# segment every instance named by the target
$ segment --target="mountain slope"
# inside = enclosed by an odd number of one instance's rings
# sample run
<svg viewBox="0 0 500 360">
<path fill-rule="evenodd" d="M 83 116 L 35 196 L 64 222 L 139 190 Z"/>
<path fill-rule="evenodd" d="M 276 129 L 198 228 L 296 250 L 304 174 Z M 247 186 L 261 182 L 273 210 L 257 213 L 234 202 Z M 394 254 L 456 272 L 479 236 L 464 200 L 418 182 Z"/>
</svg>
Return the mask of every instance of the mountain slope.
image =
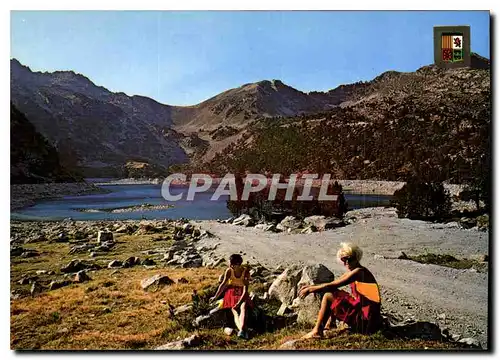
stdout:
<svg viewBox="0 0 500 360">
<path fill-rule="evenodd" d="M 336 108 L 322 113 L 282 119 L 274 118 L 252 125 L 238 141 L 229 145 L 211 160 L 198 168 L 222 174 L 227 171 L 278 172 L 287 174 L 295 172 L 331 173 L 335 178 L 348 179 L 404 180 L 412 174 L 462 183 L 474 176 L 487 174 L 490 155 L 491 106 L 490 71 L 486 69 L 474 69 L 468 68 L 444 70 L 433 66 L 426 66 L 412 73 L 386 72 L 354 92 Z"/>
<path fill-rule="evenodd" d="M 174 139 L 165 135 L 165 130 L 171 127 L 171 107 L 159 103 L 149 98 L 138 96 L 128 96 L 122 93 L 113 93 L 102 87 L 94 85 L 88 78 L 70 71 L 60 71 L 52 73 L 33 72 L 14 59 L 11 63 L 11 100 L 33 123 L 39 132 L 47 138 L 59 150 L 63 162 L 79 166 L 87 176 L 119 176 L 123 165 L 130 161 L 142 161 L 165 167 L 175 163 L 185 162 L 189 159 L 185 152 Z"/>
<path fill-rule="evenodd" d="M 11 184 L 39 183 L 54 182 L 70 182 L 78 180 L 78 176 L 63 168 L 60 163 L 58 154 L 55 148 L 49 144 L 47 140 L 41 135 L 22 113 L 18 111 L 11 102 L 10 115 L 10 170 Z"/>
</svg>

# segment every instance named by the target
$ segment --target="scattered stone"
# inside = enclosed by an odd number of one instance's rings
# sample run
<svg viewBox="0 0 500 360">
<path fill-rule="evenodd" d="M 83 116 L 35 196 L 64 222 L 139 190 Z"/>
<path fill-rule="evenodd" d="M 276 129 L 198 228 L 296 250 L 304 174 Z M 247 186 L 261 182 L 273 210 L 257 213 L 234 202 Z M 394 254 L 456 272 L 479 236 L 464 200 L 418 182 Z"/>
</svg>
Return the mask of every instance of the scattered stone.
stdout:
<svg viewBox="0 0 500 360">
<path fill-rule="evenodd" d="M 295 216 L 286 216 L 275 228 L 281 231 L 283 231 L 290 232 L 299 228 L 302 226 L 302 222 L 294 217 Z"/>
<path fill-rule="evenodd" d="M 191 311 L 193 307 L 191 304 L 186 304 L 181 306 L 180 306 L 174 309 L 174 315 L 177 315 L 186 312 Z"/>
<path fill-rule="evenodd" d="M 38 275 L 42 275 L 47 274 L 47 270 L 37 270 L 36 273 Z"/>
<path fill-rule="evenodd" d="M 10 256 L 12 257 L 19 256 L 25 251 L 24 248 L 23 248 L 19 246 L 12 246 L 10 249 Z"/>
<path fill-rule="evenodd" d="M 249 215 L 247 214 L 242 214 L 242 215 L 235 219 L 232 223 L 233 225 L 249 227 L 249 226 L 253 226 L 255 223 L 254 219 Z"/>
<path fill-rule="evenodd" d="M 470 338 L 462 338 L 457 341 L 460 343 L 462 343 L 470 346 L 476 348 L 482 348 L 479 341 L 477 339 L 468 337 Z"/>
<path fill-rule="evenodd" d="M 296 344 L 299 340 L 297 339 L 293 339 L 295 340 L 291 340 L 287 341 L 280 346 L 279 349 L 288 350 L 295 350 L 297 349 Z"/>
<path fill-rule="evenodd" d="M 313 215 L 315 216 L 310 216 L 305 218 L 304 221 L 305 224 L 310 226 L 312 225 L 316 227 L 319 231 L 325 231 L 323 230 L 333 229 L 338 227 L 345 226 L 346 224 L 342 219 L 338 219 L 333 217 L 327 217 L 320 215 Z"/>
<path fill-rule="evenodd" d="M 158 347 L 154 349 L 156 350 L 181 350 L 197 346 L 201 343 L 201 341 L 200 337 L 196 334 L 182 340 L 177 341 L 168 343 Z"/>
<path fill-rule="evenodd" d="M 174 283 L 174 281 L 169 278 L 169 277 L 165 275 L 157 274 L 150 278 L 142 280 L 141 282 L 141 286 L 143 290 L 148 291 L 152 286 L 156 286 L 157 289 L 162 286 L 164 286 L 169 285 Z"/>
<path fill-rule="evenodd" d="M 77 272 L 75 276 L 73 281 L 78 283 L 82 283 L 86 281 L 90 281 L 91 279 L 87 274 L 85 271 L 86 270 L 82 270 L 78 272 Z"/>
<path fill-rule="evenodd" d="M 26 276 L 24 277 L 17 282 L 21 285 L 26 285 L 32 283 L 35 279 L 36 281 L 36 277 L 32 277 Z"/>
<path fill-rule="evenodd" d="M 227 336 L 231 336 L 234 331 L 234 329 L 230 327 L 225 327 L 223 330 L 223 331 Z"/>
<path fill-rule="evenodd" d="M 113 234 L 112 232 L 105 230 L 99 230 L 98 233 L 97 242 L 100 244 L 106 242 L 112 242 L 114 241 Z"/>
<path fill-rule="evenodd" d="M 69 237 L 64 233 L 59 233 L 54 239 L 55 242 L 62 243 L 69 242 Z"/>
<path fill-rule="evenodd" d="M 34 296 L 39 293 L 42 292 L 43 288 L 42 287 L 37 281 L 33 281 L 30 291 L 31 296 Z"/>
<path fill-rule="evenodd" d="M 53 290 L 61 288 L 65 286 L 67 286 L 71 284 L 71 281 L 67 280 L 58 280 L 60 281 L 53 280 L 49 285 L 49 290 Z"/>
<path fill-rule="evenodd" d="M 141 262 L 141 265 L 149 266 L 154 265 L 157 263 L 154 260 L 147 258 L 145 259 Z"/>
<path fill-rule="evenodd" d="M 375 254 L 374 257 L 374 259 L 385 259 L 385 257 L 384 256 L 379 254 Z"/>
<path fill-rule="evenodd" d="M 71 247 L 69 253 L 69 254 L 82 253 L 87 252 L 95 247 L 94 246 L 93 244 L 82 244 L 80 245 L 76 245 Z"/>
<path fill-rule="evenodd" d="M 123 263 L 121 261 L 117 260 L 113 260 L 108 264 L 108 268 L 112 268 L 121 267 L 123 266 Z"/>
<path fill-rule="evenodd" d="M 123 267 L 128 268 L 132 267 L 135 265 L 139 265 L 140 263 L 140 259 L 137 257 L 131 256 L 123 262 Z"/>
<path fill-rule="evenodd" d="M 21 257 L 26 258 L 35 257 L 40 255 L 37 250 L 27 249 L 21 255 Z"/>
<path fill-rule="evenodd" d="M 73 259 L 66 266 L 61 268 L 61 272 L 66 273 L 75 273 L 81 270 L 84 270 L 92 268 L 96 269 L 98 267 L 94 264 L 88 264 L 82 261 Z"/>
<path fill-rule="evenodd" d="M 207 315 L 201 315 L 196 318 L 193 322 L 193 327 L 208 328 L 218 328 L 226 326 L 235 327 L 233 316 L 231 312 L 226 309 L 221 309 L 215 308 Z"/>
<path fill-rule="evenodd" d="M 444 313 L 439 314 L 437 315 L 437 319 L 441 320 L 445 320 L 446 318 L 446 314 Z"/>
<path fill-rule="evenodd" d="M 399 256 L 398 255 L 398 259 L 408 260 L 409 259 L 405 252 L 401 252 Z"/>
<path fill-rule="evenodd" d="M 301 232 L 301 234 L 308 234 L 317 232 L 319 230 L 313 225 L 309 225 L 308 227 L 304 228 Z"/>
</svg>

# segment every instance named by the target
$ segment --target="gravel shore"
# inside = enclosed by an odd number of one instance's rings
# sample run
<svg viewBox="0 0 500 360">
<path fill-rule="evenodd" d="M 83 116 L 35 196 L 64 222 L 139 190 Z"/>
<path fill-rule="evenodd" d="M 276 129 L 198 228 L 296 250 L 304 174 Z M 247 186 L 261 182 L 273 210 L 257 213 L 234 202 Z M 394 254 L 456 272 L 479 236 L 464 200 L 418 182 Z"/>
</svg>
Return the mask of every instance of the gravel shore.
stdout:
<svg viewBox="0 0 500 360">
<path fill-rule="evenodd" d="M 446 225 L 398 218 L 394 208 L 368 208 L 347 212 L 347 218 L 353 219 L 353 223 L 342 228 L 309 234 L 287 234 L 267 232 L 251 227 L 242 227 L 210 221 L 196 221 L 197 225 L 215 234 L 217 238 L 202 240 L 207 246 L 219 243 L 216 253 L 226 257 L 233 253 L 242 252 L 245 259 L 259 262 L 266 266 L 275 267 L 279 265 L 286 266 L 296 263 L 313 264 L 322 263 L 333 271 L 338 276 L 346 270 L 336 259 L 336 252 L 341 241 L 356 242 L 364 251 L 362 263 L 373 271 L 381 287 L 384 310 L 406 319 L 414 318 L 438 323 L 443 327 L 447 327 L 451 333 L 479 339 L 484 349 L 487 345 L 488 307 L 488 274 L 396 259 L 402 250 L 410 256 L 430 252 L 438 254 L 448 254 L 458 257 L 473 258 L 488 254 L 489 233 L 475 230 L 466 230 Z"/>
</svg>

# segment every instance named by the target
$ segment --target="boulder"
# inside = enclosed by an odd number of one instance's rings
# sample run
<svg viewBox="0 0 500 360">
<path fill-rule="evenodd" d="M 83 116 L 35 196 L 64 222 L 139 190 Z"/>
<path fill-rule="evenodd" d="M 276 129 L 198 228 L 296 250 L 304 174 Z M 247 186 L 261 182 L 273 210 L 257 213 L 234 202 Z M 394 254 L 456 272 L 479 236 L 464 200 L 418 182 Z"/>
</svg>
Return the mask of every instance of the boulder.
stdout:
<svg viewBox="0 0 500 360">
<path fill-rule="evenodd" d="M 298 316 L 297 319 L 297 323 L 304 324 L 314 325 L 319 311 L 323 294 L 319 293 L 315 294 L 310 294 L 303 299 L 298 298 L 294 301 L 293 306 Z M 334 274 L 322 264 L 317 264 L 313 266 L 305 266 L 302 271 L 302 275 L 297 285 L 297 294 L 303 286 L 310 285 L 314 285 L 334 281 Z"/>
<path fill-rule="evenodd" d="M 412 321 L 410 320 L 403 324 L 394 325 L 390 327 L 390 331 L 396 333 L 400 338 L 414 339 L 435 340 L 439 341 L 442 340 L 442 334 L 441 330 L 439 326 L 433 323 L 422 321 Z"/>
<path fill-rule="evenodd" d="M 249 227 L 249 226 L 253 226 L 255 223 L 254 219 L 249 215 L 247 214 L 242 214 L 242 215 L 235 219 L 232 223 L 234 225 Z"/>
<path fill-rule="evenodd" d="M 37 281 L 33 281 L 30 291 L 31 296 L 34 296 L 39 293 L 42 292 L 43 288 L 42 287 Z"/>
<path fill-rule="evenodd" d="M 193 233 L 193 226 L 191 224 L 187 223 L 183 225 L 182 228 L 185 234 L 189 234 Z"/>
<path fill-rule="evenodd" d="M 482 348 L 480 342 L 476 339 L 472 338 L 468 337 L 470 338 L 462 338 L 457 341 L 460 343 L 462 343 L 472 347 L 473 348 L 477 348 L 481 349 Z"/>
<path fill-rule="evenodd" d="M 301 227 L 303 222 L 297 219 L 293 216 L 286 216 L 275 228 L 281 231 L 285 231 L 289 232 L 297 229 Z"/>
<path fill-rule="evenodd" d="M 113 234 L 112 232 L 105 230 L 99 230 L 98 233 L 97 241 L 99 244 L 110 241 L 112 242 L 114 241 Z"/>
<path fill-rule="evenodd" d="M 270 298 L 274 298 L 279 300 L 287 305 L 291 305 L 292 301 L 296 298 L 297 294 L 297 285 L 302 275 L 302 268 L 297 266 L 293 266 L 284 270 L 273 282 L 270 287 L 268 291 Z"/>
<path fill-rule="evenodd" d="M 164 286 L 169 285 L 174 283 L 174 281 L 169 278 L 169 277 L 165 275 L 157 274 L 150 278 L 142 280 L 141 282 L 141 286 L 143 290 L 147 291 L 151 288 L 154 287 L 158 288 Z"/>
<path fill-rule="evenodd" d="M 171 342 L 155 348 L 155 350 L 181 350 L 197 346 L 201 343 L 201 338 L 196 334 L 182 340 Z"/>
</svg>

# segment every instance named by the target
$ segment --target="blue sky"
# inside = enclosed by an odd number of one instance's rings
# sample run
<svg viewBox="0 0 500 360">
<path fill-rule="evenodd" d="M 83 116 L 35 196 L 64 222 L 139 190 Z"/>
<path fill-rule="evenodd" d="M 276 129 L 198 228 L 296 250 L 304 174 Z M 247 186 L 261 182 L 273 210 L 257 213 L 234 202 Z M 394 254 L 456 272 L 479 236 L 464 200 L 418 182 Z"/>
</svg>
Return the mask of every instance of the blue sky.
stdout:
<svg viewBox="0 0 500 360">
<path fill-rule="evenodd" d="M 223 12 L 209 11 L 171 12 L 143 11 L 11 11 L 11 56 L 35 71 L 71 70 L 86 75 L 95 83 L 114 91 L 122 91 L 130 95 L 145 95 L 165 104 L 178 105 L 194 105 L 227 89 L 266 79 L 278 79 L 302 91 L 329 90 L 341 84 L 370 80 L 386 70 L 413 71 L 422 66 L 433 63 L 433 25 L 471 25 L 471 50 L 490 58 L 489 13 L 482 11 L 415 11 L 411 12 L 379 11 L 351 12 L 331 11 Z"/>
</svg>

